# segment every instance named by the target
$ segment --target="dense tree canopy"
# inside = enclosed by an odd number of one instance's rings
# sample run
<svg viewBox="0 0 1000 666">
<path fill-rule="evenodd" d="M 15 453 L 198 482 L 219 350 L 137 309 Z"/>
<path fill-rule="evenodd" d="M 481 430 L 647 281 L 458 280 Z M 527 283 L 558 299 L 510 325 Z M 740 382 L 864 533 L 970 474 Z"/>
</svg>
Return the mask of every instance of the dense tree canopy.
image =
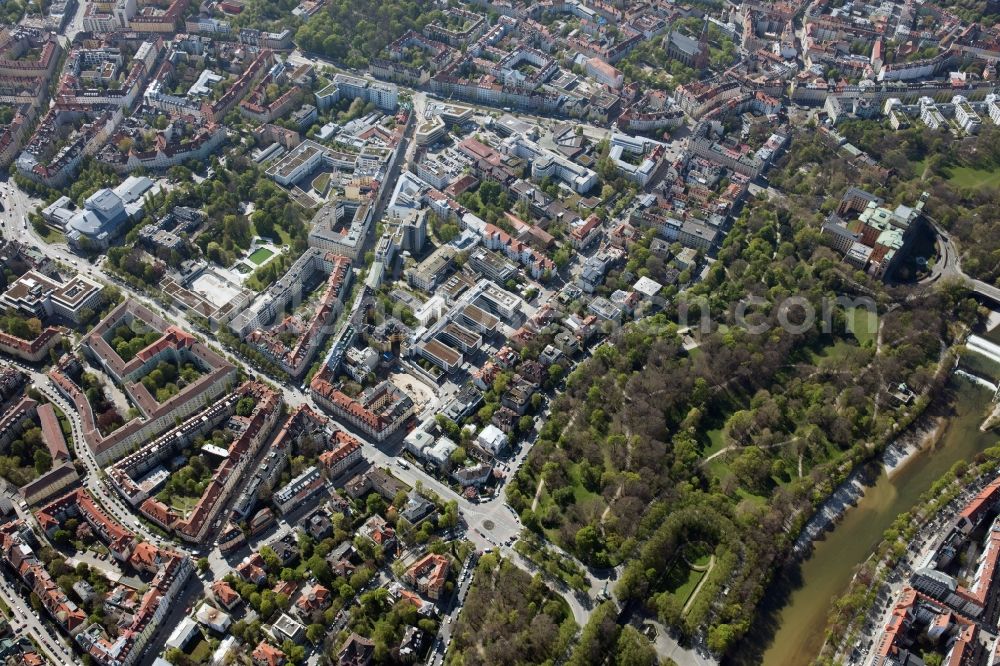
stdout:
<svg viewBox="0 0 1000 666">
<path fill-rule="evenodd" d="M 447 663 L 453 666 L 545 664 L 562 655 L 577 628 L 564 601 L 549 591 L 540 576 L 531 577 L 508 560 L 501 560 L 489 553 L 481 558 L 461 615 L 454 630 L 452 646 L 448 653 Z"/>
<path fill-rule="evenodd" d="M 914 290 L 910 300 L 899 299 L 882 285 L 847 268 L 819 234 L 825 200 L 841 196 L 849 181 L 845 167 L 829 157 L 833 153 L 807 138 L 800 138 L 771 181 L 795 183 L 800 193 L 779 201 L 752 201 L 730 231 L 706 277 L 660 313 L 619 330 L 567 378 L 565 393 L 552 403 L 552 416 L 508 490 L 508 499 L 527 525 L 593 566 L 626 565 L 616 594 L 685 633 L 704 633 L 710 648 L 723 653 L 746 632 L 772 572 L 782 561 L 802 522 L 855 465 L 867 459 L 926 404 L 926 397 L 901 412 L 887 401 L 886 389 L 904 383 L 921 395 L 939 386 L 938 363 L 962 322 L 975 320 L 978 306 L 961 289 L 945 283 L 936 291 Z M 863 309 L 841 305 L 829 308 L 829 326 L 794 327 L 808 308 L 819 314 L 838 296 L 856 299 L 872 294 L 878 323 L 867 325 Z M 704 573 L 710 563 L 697 596 L 685 585 L 696 565 Z M 693 348 L 681 336 L 683 321 L 695 326 Z M 744 319 L 737 304 L 757 299 Z M 806 163 L 808 178 L 795 177 Z"/>
<path fill-rule="evenodd" d="M 321 53 L 330 58 L 338 60 L 351 67 L 366 67 L 372 58 L 382 56 L 383 48 L 410 29 L 418 30 L 441 14 L 432 10 L 434 3 L 429 0 L 392 0 L 385 2 L 355 2 L 351 0 L 335 0 L 326 4 L 322 10 L 308 20 L 296 33 L 296 42 L 303 50 Z"/>
</svg>

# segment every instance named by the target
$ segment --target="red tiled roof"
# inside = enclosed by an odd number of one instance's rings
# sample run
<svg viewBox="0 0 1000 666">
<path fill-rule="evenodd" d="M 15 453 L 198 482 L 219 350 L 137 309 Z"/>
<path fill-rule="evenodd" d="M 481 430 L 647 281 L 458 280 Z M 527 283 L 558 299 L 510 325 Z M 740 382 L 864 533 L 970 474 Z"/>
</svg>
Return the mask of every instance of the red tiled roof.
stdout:
<svg viewBox="0 0 1000 666">
<path fill-rule="evenodd" d="M 252 658 L 255 664 L 259 666 L 281 666 L 285 661 L 285 654 L 279 649 L 263 641 L 261 641 L 254 650 L 252 654 Z"/>
<path fill-rule="evenodd" d="M 51 404 L 46 403 L 38 406 L 37 412 L 44 440 L 51 456 L 54 461 L 69 459 L 69 453 L 60 423 Z"/>
<path fill-rule="evenodd" d="M 877 654 L 881 657 L 886 657 L 898 653 L 896 642 L 905 627 L 905 621 L 917 598 L 917 593 L 911 588 L 905 587 L 899 598 L 877 647 Z"/>
<path fill-rule="evenodd" d="M 240 601 L 241 597 L 227 582 L 220 580 L 212 584 L 212 590 L 217 600 L 228 608 L 230 608 Z"/>
<path fill-rule="evenodd" d="M 592 213 L 583 224 L 575 228 L 571 231 L 571 235 L 575 238 L 581 240 L 583 239 L 601 223 L 600 217 Z"/>
<path fill-rule="evenodd" d="M 149 497 L 139 507 L 141 512 L 157 522 L 165 526 L 170 527 L 178 516 L 164 503 L 159 501 L 153 497 Z"/>
<path fill-rule="evenodd" d="M 342 431 L 336 431 L 335 436 L 337 444 L 332 450 L 326 451 L 319 455 L 319 460 L 324 466 L 331 467 L 343 460 L 361 448 L 360 442 L 350 435 Z"/>
<path fill-rule="evenodd" d="M 331 602 L 331 592 L 321 584 L 316 584 L 311 587 L 305 589 L 296 603 L 297 607 L 306 612 L 311 612 L 325 609 Z"/>
<path fill-rule="evenodd" d="M 468 137 L 458 144 L 458 149 L 467 154 L 475 159 L 481 159 L 486 161 L 495 166 L 499 165 L 502 161 L 501 155 L 492 148 L 472 137 Z"/>
<path fill-rule="evenodd" d="M 987 505 L 997 498 L 998 493 L 1000 493 L 1000 476 L 991 482 L 970 501 L 962 510 L 958 516 L 965 518 L 971 522 L 979 522 L 974 520 Z"/>
<path fill-rule="evenodd" d="M 150 543 L 146 542 L 142 542 L 137 545 L 129 559 L 130 563 L 137 568 L 144 569 L 155 570 L 157 566 L 159 551 L 157 547 Z"/>
<path fill-rule="evenodd" d="M 989 538 L 984 551 L 980 556 L 981 563 L 978 568 L 977 573 L 971 588 L 960 586 L 956 589 L 956 594 L 977 604 L 982 607 L 986 606 L 987 596 L 994 582 L 994 576 L 1000 556 L 1000 531 L 995 530 L 990 532 Z"/>
</svg>

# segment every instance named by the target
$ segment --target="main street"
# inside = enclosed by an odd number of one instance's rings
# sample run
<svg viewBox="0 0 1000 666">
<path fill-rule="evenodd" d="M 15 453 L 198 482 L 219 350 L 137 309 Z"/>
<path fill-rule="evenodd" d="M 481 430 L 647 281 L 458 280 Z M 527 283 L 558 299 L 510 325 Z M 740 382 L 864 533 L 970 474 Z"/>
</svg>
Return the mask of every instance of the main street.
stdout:
<svg viewBox="0 0 1000 666">
<path fill-rule="evenodd" d="M 395 466 L 397 451 L 389 451 L 359 435 L 365 455 L 374 465 L 393 468 L 393 473 L 410 486 L 420 484 L 448 501 L 456 501 L 460 512 L 469 528 L 469 538 L 480 548 L 498 547 L 516 538 L 522 528 L 519 520 L 503 500 L 503 486 L 494 498 L 480 503 L 470 501 L 415 465 L 405 469 Z M 27 246 L 44 247 L 47 256 L 83 272 L 89 277 L 105 284 L 115 285 L 128 297 L 157 312 L 163 312 L 163 308 L 118 278 L 106 272 L 99 261 L 92 265 L 74 253 L 64 244 L 48 244 L 38 236 L 27 220 L 28 213 L 42 203 L 26 196 L 12 181 L 0 182 L 0 196 L 7 210 L 1 231 L 3 236 Z M 100 469 L 88 447 L 84 446 L 80 456 L 89 471 L 87 485 L 123 524 L 134 527 L 137 522 L 130 510 L 100 481 Z M 280 386 L 286 403 L 292 408 L 305 403 L 318 412 L 322 412 L 307 393 L 288 383 L 274 382 Z M 59 405 L 69 416 L 74 428 L 74 441 L 82 443 L 82 428 L 78 414 L 58 395 Z M 250 374 L 261 374 L 210 337 L 206 343 L 240 365 Z M 181 311 L 171 308 L 165 316 L 188 330 L 197 330 Z M 510 465 L 511 473 L 522 463 L 529 449 L 526 445 Z M 290 60 L 320 63 L 294 52 Z M 46 382 L 41 382 L 39 388 L 56 395 Z M 149 538 L 156 538 L 140 525 L 139 531 Z M 415 91 L 420 98 L 419 105 L 425 104 L 424 94 Z"/>
<path fill-rule="evenodd" d="M 468 525 L 482 531 L 482 535 L 470 528 L 470 537 L 479 548 L 495 547 L 520 533 L 520 521 L 507 509 L 501 493 L 488 501 L 478 504 L 472 502 L 414 465 L 406 470 L 395 466 L 396 457 L 358 433 L 366 457 L 377 466 L 393 468 L 393 473 L 410 486 L 420 484 L 445 499 L 456 501 Z M 64 264 L 74 267 L 101 283 L 117 286 L 127 297 L 138 301 L 188 330 L 197 330 L 182 313 L 172 308 L 165 314 L 162 307 L 103 269 L 100 263 L 91 265 L 61 244 L 47 245 L 27 222 L 27 213 L 40 202 L 29 200 L 19 188 L 9 182 L 0 184 L 0 194 L 10 214 L 1 230 L 3 236 L 28 246 L 44 247 L 47 255 Z M 116 495 L 107 490 L 101 480 L 100 468 L 88 447 L 77 446 L 79 456 L 90 473 L 85 483 L 111 511 L 115 517 L 131 528 L 138 522 Z M 47 377 L 22 364 L 17 364 L 32 375 L 36 383 L 70 418 L 75 443 L 83 442 L 82 424 L 77 413 L 50 384 Z M 292 409 L 304 403 L 322 413 L 309 395 L 290 383 L 279 383 L 285 401 Z M 261 374 L 213 339 L 207 339 L 208 344 L 241 366 L 250 374 Z M 151 540 L 157 538 L 139 524 L 138 530 Z M 518 465 L 526 454 L 525 450 L 519 455 Z"/>
<path fill-rule="evenodd" d="M 75 453 L 78 460 L 82 461 L 88 470 L 83 483 L 90 493 L 98 498 L 102 505 L 110 512 L 111 516 L 131 530 L 138 532 L 145 540 L 155 543 L 162 543 L 162 539 L 149 530 L 145 526 L 116 494 L 107 489 L 103 479 L 102 471 L 95 458 L 93 452 L 83 438 L 82 422 L 75 408 L 60 394 L 46 377 L 46 382 L 42 383 L 36 380 L 36 385 L 42 393 L 65 413 L 71 425 Z"/>
<path fill-rule="evenodd" d="M 609 137 L 612 131 L 606 127 L 602 127 L 574 118 L 558 119 L 546 116 L 535 115 L 514 109 L 511 114 L 519 118 L 528 120 L 540 126 L 550 128 L 563 123 L 571 122 L 574 127 L 578 127 L 587 138 L 598 142 Z M 466 101 L 448 98 L 439 98 L 425 88 L 419 89 L 400 84 L 396 84 L 400 92 L 411 96 L 416 111 L 422 111 L 427 101 L 433 101 L 438 99 L 474 109 L 481 115 L 495 116 L 500 111 L 496 108 Z M 309 64 L 318 70 L 325 69 L 354 76 L 367 76 L 367 73 L 341 67 L 332 61 L 316 53 L 295 49 L 290 54 L 288 60 L 295 65 Z"/>
<path fill-rule="evenodd" d="M 359 433 L 354 433 L 361 443 L 364 455 L 373 465 L 388 469 L 404 483 L 436 493 L 443 500 L 456 502 L 461 520 L 466 528 L 466 536 L 479 550 L 497 550 L 532 574 L 536 569 L 510 548 L 523 529 L 517 514 L 505 503 L 504 492 L 506 482 L 522 464 L 534 439 L 529 439 L 506 465 L 508 474 L 493 497 L 480 502 L 471 501 L 437 478 L 416 465 L 399 466 L 399 444 L 377 444 Z M 198 330 L 182 312 L 172 307 L 165 308 L 103 268 L 102 257 L 92 263 L 71 251 L 65 243 L 49 244 L 39 237 L 28 220 L 28 213 L 43 203 L 27 196 L 10 180 L 0 182 L 0 196 L 6 209 L 0 218 L 0 233 L 3 237 L 37 249 L 43 248 L 46 256 L 105 285 L 116 285 L 128 299 L 135 300 L 188 330 Z M 86 469 L 84 485 L 114 518 L 153 543 L 164 543 L 163 539 L 150 531 L 120 497 L 105 485 L 103 471 L 84 439 L 82 421 L 75 409 L 58 391 L 45 374 L 18 362 L 17 366 L 29 374 L 37 388 L 66 414 L 70 423 L 76 455 Z M 308 392 L 288 382 L 271 379 L 281 390 L 285 402 L 291 410 L 303 403 L 322 413 Z M 198 548 L 180 550 L 206 556 L 215 579 L 224 575 L 232 565 L 215 546 L 206 544 Z M 579 624 L 584 624 L 589 616 L 590 601 L 586 605 L 570 591 L 549 581 L 551 589 L 566 600 Z M 214 337 L 208 336 L 206 343 L 238 365 L 249 375 L 263 375 L 236 353 L 222 347 Z M 437 397 L 425 406 L 422 417 L 432 416 L 446 397 L 435 387 L 430 387 Z M 591 602 L 606 583 L 587 572 Z M 424 93 L 414 90 L 414 106 L 422 108 L 428 102 Z M 281 520 L 278 533 L 287 533 L 292 527 Z M 412 156 L 406 154 L 397 167 Z M 260 545 L 264 539 L 256 539 L 255 544 Z M 357 298 L 365 297 L 362 289 Z"/>
<path fill-rule="evenodd" d="M 411 487 L 419 486 L 435 493 L 444 500 L 457 502 L 461 519 L 467 527 L 467 537 L 479 549 L 502 549 L 509 556 L 515 552 L 509 548 L 523 529 L 518 517 L 504 499 L 505 484 L 523 462 L 530 448 L 531 441 L 525 443 L 515 457 L 507 463 L 508 475 L 494 496 L 482 502 L 471 501 L 416 465 L 398 466 L 398 445 L 377 445 L 362 434 L 354 433 L 361 443 L 364 455 L 373 465 L 390 469 L 395 476 Z M 11 182 L 0 182 L 0 194 L 9 210 L 7 220 L 0 231 L 4 237 L 31 247 L 45 248 L 45 253 L 56 261 L 80 271 L 100 283 L 117 286 L 127 297 L 138 301 L 188 330 L 197 330 L 181 311 L 171 308 L 165 313 L 160 305 L 104 269 L 100 260 L 92 264 L 74 253 L 64 244 L 46 244 L 27 221 L 27 213 L 41 203 L 28 197 Z M 82 422 L 77 412 L 54 387 L 45 375 L 23 364 L 16 364 L 33 378 L 35 385 L 66 414 L 70 421 L 77 455 L 88 471 L 83 483 L 115 519 L 154 543 L 163 543 L 162 539 L 147 529 L 120 497 L 104 484 L 102 471 L 89 447 L 84 444 Z M 305 403 L 319 413 L 323 413 L 308 393 L 295 385 L 270 378 L 280 389 L 290 410 Z M 262 375 L 238 355 L 223 347 L 210 336 L 205 343 L 239 365 L 250 375 Z M 224 559 L 216 546 L 194 550 L 207 555 L 216 574 Z M 574 615 L 582 620 L 588 612 L 570 592 L 565 597 L 574 609 Z M 587 572 L 591 597 L 597 594 L 606 583 Z M 426 406 L 424 417 L 434 412 L 439 403 L 433 402 Z M 523 559 L 518 557 L 516 561 L 523 564 Z"/>
</svg>

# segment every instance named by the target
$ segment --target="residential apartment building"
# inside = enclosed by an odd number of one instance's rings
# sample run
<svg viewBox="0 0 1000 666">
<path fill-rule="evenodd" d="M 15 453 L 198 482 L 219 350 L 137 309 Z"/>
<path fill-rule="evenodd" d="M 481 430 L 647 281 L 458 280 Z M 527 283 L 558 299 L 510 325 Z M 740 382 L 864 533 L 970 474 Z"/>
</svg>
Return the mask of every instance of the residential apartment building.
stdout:
<svg viewBox="0 0 1000 666">
<path fill-rule="evenodd" d="M 100 285 L 85 276 L 77 274 L 65 282 L 30 269 L 11 284 L 0 297 L 0 302 L 6 307 L 15 309 L 29 316 L 36 317 L 43 321 L 52 316 L 61 316 L 75 323 L 80 323 L 82 314 L 93 313 L 103 301 Z"/>
<path fill-rule="evenodd" d="M 228 391 L 237 376 L 235 367 L 193 336 L 170 324 L 135 300 L 127 300 L 116 308 L 81 341 L 81 349 L 132 397 L 141 415 L 105 436 L 98 429 L 91 405 L 82 391 L 58 366 L 49 372 L 50 377 L 60 391 L 76 406 L 84 425 L 84 440 L 91 448 L 99 463 L 108 464 L 174 425 L 177 419 L 184 419 Z M 206 370 L 205 374 L 162 403 L 158 402 L 140 380 L 161 360 L 171 360 L 179 366 L 190 360 Z M 130 325 L 133 321 L 138 326 L 160 332 L 162 336 L 126 363 L 106 340 L 106 335 L 120 324 Z"/>
</svg>

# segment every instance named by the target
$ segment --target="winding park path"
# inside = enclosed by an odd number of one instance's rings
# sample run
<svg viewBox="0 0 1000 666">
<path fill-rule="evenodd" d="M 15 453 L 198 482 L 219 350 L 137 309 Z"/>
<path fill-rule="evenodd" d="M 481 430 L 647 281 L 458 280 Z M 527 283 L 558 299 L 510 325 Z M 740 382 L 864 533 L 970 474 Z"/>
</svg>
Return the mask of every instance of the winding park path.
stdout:
<svg viewBox="0 0 1000 666">
<path fill-rule="evenodd" d="M 686 615 L 689 609 L 698 595 L 714 568 L 716 561 L 715 555 L 711 554 L 708 563 L 704 565 L 689 565 L 692 570 L 698 572 L 704 571 L 705 573 L 700 580 L 688 598 L 682 610 L 682 615 Z"/>
<path fill-rule="evenodd" d="M 704 458 L 700 464 L 702 467 L 714 459 L 730 452 L 744 449 L 745 447 L 735 444 L 730 444 Z M 794 437 L 790 439 L 782 442 L 780 442 L 764 445 L 760 445 L 759 448 L 764 450 L 781 447 L 795 442 L 800 438 Z"/>
<path fill-rule="evenodd" d="M 541 497 L 542 492 L 544 488 L 544 478 L 540 477 L 532 503 L 531 508 L 532 512 L 536 511 L 539 502 Z"/>
</svg>

